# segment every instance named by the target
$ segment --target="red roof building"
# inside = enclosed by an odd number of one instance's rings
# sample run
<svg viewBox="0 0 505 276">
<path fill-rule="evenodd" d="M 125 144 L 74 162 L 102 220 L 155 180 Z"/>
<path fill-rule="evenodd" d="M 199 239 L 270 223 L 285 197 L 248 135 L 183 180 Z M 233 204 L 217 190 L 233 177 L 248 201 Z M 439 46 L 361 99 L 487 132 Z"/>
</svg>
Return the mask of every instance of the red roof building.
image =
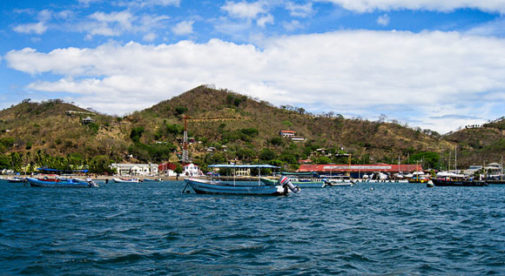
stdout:
<svg viewBox="0 0 505 276">
<path fill-rule="evenodd" d="M 422 171 L 423 169 L 421 165 L 411 164 L 403 164 L 399 165 L 387 164 L 355 164 L 351 165 L 345 164 L 301 164 L 297 172 L 307 172 L 330 173 L 342 173 L 346 172 L 357 173 L 372 173 L 376 172 L 391 173 L 396 173 L 400 172 L 407 173 L 417 171 Z"/>
<path fill-rule="evenodd" d="M 296 135 L 296 131 L 288 130 L 282 130 L 278 133 L 282 136 L 285 137 L 291 137 Z"/>
</svg>

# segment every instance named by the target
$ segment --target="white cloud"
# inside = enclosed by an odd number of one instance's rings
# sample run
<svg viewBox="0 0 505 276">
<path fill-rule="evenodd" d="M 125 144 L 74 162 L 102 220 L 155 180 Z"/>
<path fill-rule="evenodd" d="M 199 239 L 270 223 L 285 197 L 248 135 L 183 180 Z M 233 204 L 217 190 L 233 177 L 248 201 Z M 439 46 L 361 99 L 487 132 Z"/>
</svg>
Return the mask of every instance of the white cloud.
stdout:
<svg viewBox="0 0 505 276">
<path fill-rule="evenodd" d="M 257 25 L 263 28 L 267 25 L 265 24 L 273 24 L 274 22 L 274 17 L 270 14 L 268 14 L 264 16 L 257 19 L 256 24 L 257 22 Z"/>
<path fill-rule="evenodd" d="M 131 0 L 129 1 L 122 1 L 118 2 L 119 7 L 120 6 L 137 7 L 143 8 L 143 7 L 164 6 L 174 6 L 179 7 L 180 5 L 180 0 Z"/>
<path fill-rule="evenodd" d="M 13 30 L 19 33 L 34 34 L 42 34 L 46 32 L 47 28 L 46 24 L 42 22 L 37 22 L 39 23 L 34 23 L 24 24 L 18 25 L 13 28 Z"/>
<path fill-rule="evenodd" d="M 151 42 L 155 40 L 157 36 L 155 33 L 149 33 L 145 35 L 144 34 L 143 39 L 144 41 Z"/>
<path fill-rule="evenodd" d="M 289 10 L 291 16 L 302 17 L 307 17 L 313 14 L 314 10 L 313 12 L 312 4 L 311 2 L 304 4 L 296 4 L 292 2 L 287 2 L 286 5 L 286 9 Z"/>
<path fill-rule="evenodd" d="M 446 0 L 442 1 L 438 0 L 376 0 L 372 1 L 368 0 L 322 0 L 320 1 L 331 2 L 339 5 L 346 9 L 361 12 L 370 12 L 376 10 L 382 10 L 387 11 L 404 9 L 419 10 L 444 11 L 450 11 L 463 8 L 471 8 L 489 12 L 494 12 L 505 13 L 505 0 Z"/>
<path fill-rule="evenodd" d="M 301 23 L 297 20 L 292 20 L 288 22 L 283 22 L 283 26 L 285 30 L 290 31 L 292 31 L 303 28 L 303 24 Z"/>
<path fill-rule="evenodd" d="M 18 25 L 13 28 L 14 31 L 20 33 L 32 34 L 36 34 L 40 35 L 46 32 L 48 28 L 46 22 L 50 20 L 52 16 L 52 12 L 48 10 L 41 10 L 37 15 L 37 19 L 40 21 L 36 23 L 32 23 L 22 24 Z"/>
<path fill-rule="evenodd" d="M 332 111 L 343 114 L 359 114 L 366 118 L 376 118 L 378 114 L 410 109 L 403 117 L 391 116 L 401 121 L 416 122 L 410 124 L 445 132 L 468 122 L 479 123 L 479 118 L 492 119 L 502 116 L 489 113 L 505 103 L 505 97 L 487 101 L 488 93 L 503 95 L 505 91 L 505 58 L 505 39 L 480 37 L 456 33 L 434 32 L 411 33 L 407 32 L 342 31 L 330 33 L 290 36 L 269 39 L 259 48 L 251 45 L 212 40 L 203 44 L 183 40 L 175 44 L 143 45 L 132 42 L 123 45 L 108 44 L 88 49 L 66 48 L 44 53 L 29 48 L 10 51 L 5 57 L 9 67 L 34 75 L 37 80 L 29 85 L 29 90 L 76 93 L 75 102 L 111 113 L 123 113 L 144 108 L 201 84 L 210 83 L 271 102 L 278 105 L 286 104 L 316 108 L 320 111 Z M 48 81 L 37 75 L 42 73 L 49 73 L 62 78 L 58 81 Z"/>
<path fill-rule="evenodd" d="M 146 33 L 147 37 L 152 37 L 152 35 L 156 29 L 163 27 L 163 22 L 170 17 L 166 16 L 140 15 L 135 15 L 126 9 L 125 11 L 107 13 L 101 12 L 96 12 L 88 16 L 88 20 L 79 23 L 72 30 L 88 33 L 87 39 L 90 39 L 94 36 L 98 35 L 105 36 L 118 36 L 127 33 L 137 33 L 139 32 Z"/>
<path fill-rule="evenodd" d="M 266 12 L 264 5 L 260 2 L 254 2 L 250 3 L 245 1 L 239 2 L 235 2 L 227 1 L 225 5 L 220 8 L 227 12 L 230 16 L 238 18 L 253 19 L 257 17 L 258 15 Z"/>
<path fill-rule="evenodd" d="M 172 28 L 172 32 L 177 35 L 187 35 L 193 33 L 193 27 L 194 21 L 184 21 L 180 22 L 173 27 Z"/>
<path fill-rule="evenodd" d="M 386 14 L 382 15 L 377 18 L 377 24 L 384 26 L 387 26 L 389 24 L 390 20 L 389 16 Z"/>
</svg>

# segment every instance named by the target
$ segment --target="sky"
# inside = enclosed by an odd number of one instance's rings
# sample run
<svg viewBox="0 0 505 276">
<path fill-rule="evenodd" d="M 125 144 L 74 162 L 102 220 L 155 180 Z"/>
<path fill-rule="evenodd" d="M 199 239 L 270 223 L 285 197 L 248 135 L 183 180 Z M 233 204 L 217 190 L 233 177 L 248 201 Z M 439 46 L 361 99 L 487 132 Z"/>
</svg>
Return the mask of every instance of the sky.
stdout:
<svg viewBox="0 0 505 276">
<path fill-rule="evenodd" d="M 203 84 L 226 89 L 277 105 L 292 105 L 316 114 L 332 112 L 348 118 L 395 121 L 407 126 L 434 130 L 443 134 L 471 124 L 480 124 L 505 116 L 505 0 L 280 0 L 260 1 L 118 0 L 1 0 L 0 8 L 0 110 L 25 100 L 40 101 L 59 98 L 85 108 L 89 107 L 106 114 L 123 115 L 146 108 Z"/>
</svg>

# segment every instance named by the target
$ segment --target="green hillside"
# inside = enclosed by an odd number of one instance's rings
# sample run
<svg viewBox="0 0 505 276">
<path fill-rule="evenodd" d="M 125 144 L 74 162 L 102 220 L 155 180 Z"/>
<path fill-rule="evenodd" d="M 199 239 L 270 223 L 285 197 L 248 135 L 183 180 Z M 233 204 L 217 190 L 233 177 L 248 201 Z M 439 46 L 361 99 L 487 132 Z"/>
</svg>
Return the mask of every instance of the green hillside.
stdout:
<svg viewBox="0 0 505 276">
<path fill-rule="evenodd" d="M 0 112 L 0 168 L 29 169 L 39 166 L 67 168 L 88 167 L 97 171 L 104 170 L 109 162 L 148 162 L 179 161 L 184 125 L 184 117 L 187 117 L 188 131 L 191 138 L 190 156 L 193 161 L 202 165 L 233 160 L 248 162 L 266 162 L 296 169 L 299 159 L 310 159 L 317 163 L 347 163 L 349 153 L 353 163 L 401 162 L 406 163 L 422 162 L 425 167 L 443 167 L 457 143 L 461 149 L 461 162 L 471 164 L 478 155 L 494 158 L 503 151 L 501 130 L 499 125 L 457 132 L 445 137 L 429 130 L 413 129 L 394 123 L 369 121 L 358 119 L 347 119 L 340 115 L 338 110 L 320 115 L 307 113 L 304 109 L 290 106 L 276 107 L 268 103 L 226 90 L 217 90 L 202 85 L 175 97 L 161 102 L 149 108 L 121 118 L 92 112 L 57 99 L 35 104 L 27 100 Z M 295 141 L 279 136 L 280 129 L 296 131 L 296 137 L 303 137 L 304 141 Z M 88 116 L 93 122 L 83 122 Z"/>
</svg>

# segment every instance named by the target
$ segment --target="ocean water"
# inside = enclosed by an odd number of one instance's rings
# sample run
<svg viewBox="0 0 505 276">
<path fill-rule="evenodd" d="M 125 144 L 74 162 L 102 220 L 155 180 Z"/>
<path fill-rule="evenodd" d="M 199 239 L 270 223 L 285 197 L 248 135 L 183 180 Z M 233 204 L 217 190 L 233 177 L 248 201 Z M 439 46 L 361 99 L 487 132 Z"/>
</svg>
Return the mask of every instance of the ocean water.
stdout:
<svg viewBox="0 0 505 276">
<path fill-rule="evenodd" d="M 392 275 L 505 274 L 505 184 L 486 187 L 441 187 L 429 188 L 416 184 L 359 184 L 353 187 L 332 187 L 321 189 L 305 189 L 299 194 L 277 197 L 219 196 L 208 195 L 181 194 L 184 182 L 141 183 L 137 184 L 108 184 L 96 189 L 63 189 L 33 188 L 14 183 L 0 182 L 0 274 L 99 275 L 127 275 L 131 274 L 154 275 L 221 275 L 266 274 L 270 275 L 311 274 L 388 274 Z"/>
</svg>

